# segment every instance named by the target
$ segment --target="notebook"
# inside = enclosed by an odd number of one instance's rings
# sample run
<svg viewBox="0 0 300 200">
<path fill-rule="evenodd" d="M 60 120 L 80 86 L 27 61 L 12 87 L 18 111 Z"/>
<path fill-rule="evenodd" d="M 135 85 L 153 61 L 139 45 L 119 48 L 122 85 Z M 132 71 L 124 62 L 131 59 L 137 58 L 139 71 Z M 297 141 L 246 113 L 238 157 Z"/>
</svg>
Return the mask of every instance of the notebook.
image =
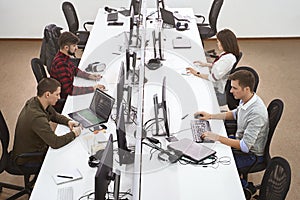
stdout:
<svg viewBox="0 0 300 200">
<path fill-rule="evenodd" d="M 173 27 L 175 27 L 175 20 L 174 16 L 172 12 L 164 9 L 162 8 L 160 8 L 161 16 L 162 19 L 164 24 L 167 24 Z"/>
<path fill-rule="evenodd" d="M 197 144 L 191 140 L 187 138 L 185 138 L 173 143 L 172 143 L 167 146 L 168 148 L 169 149 L 175 151 L 177 155 L 180 154 L 196 162 L 199 162 L 207 158 L 216 153 L 217 152 L 207 147 L 202 144 Z"/>
<path fill-rule="evenodd" d="M 81 179 L 83 178 L 81 173 L 78 168 L 74 168 L 72 169 L 68 169 L 62 170 L 52 175 L 54 182 L 58 185 L 69 182 Z"/>
<path fill-rule="evenodd" d="M 176 37 L 176 38 L 172 40 L 173 47 L 174 49 L 179 48 L 191 48 L 191 44 L 189 39 L 188 38 L 180 37 Z"/>
<path fill-rule="evenodd" d="M 84 109 L 71 113 L 68 114 L 71 118 L 80 123 L 85 128 L 86 128 L 99 124 L 107 122 L 109 118 L 115 99 L 109 95 L 99 89 L 96 89 L 90 105 L 89 108 Z"/>
</svg>

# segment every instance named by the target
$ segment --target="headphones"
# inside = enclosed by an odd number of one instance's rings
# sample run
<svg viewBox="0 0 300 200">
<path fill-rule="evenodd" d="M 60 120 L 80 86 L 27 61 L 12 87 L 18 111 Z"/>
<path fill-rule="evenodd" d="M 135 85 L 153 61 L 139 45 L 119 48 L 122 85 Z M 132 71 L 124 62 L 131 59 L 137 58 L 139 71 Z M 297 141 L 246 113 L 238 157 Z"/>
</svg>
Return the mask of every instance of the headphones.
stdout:
<svg viewBox="0 0 300 200">
<path fill-rule="evenodd" d="M 88 165 L 93 168 L 98 166 L 100 164 L 100 160 L 96 158 L 96 157 L 92 155 L 92 156 L 89 157 Z"/>
<path fill-rule="evenodd" d="M 95 63 L 90 63 L 86 69 L 85 70 L 85 71 L 90 72 L 101 72 L 105 70 L 106 66 L 106 65 L 105 63 L 97 62 L 93 62 Z"/>
<path fill-rule="evenodd" d="M 187 22 L 183 22 L 185 23 L 178 21 L 176 24 L 175 28 L 177 29 L 175 30 L 181 31 L 188 30 L 189 29 L 188 24 Z"/>
</svg>

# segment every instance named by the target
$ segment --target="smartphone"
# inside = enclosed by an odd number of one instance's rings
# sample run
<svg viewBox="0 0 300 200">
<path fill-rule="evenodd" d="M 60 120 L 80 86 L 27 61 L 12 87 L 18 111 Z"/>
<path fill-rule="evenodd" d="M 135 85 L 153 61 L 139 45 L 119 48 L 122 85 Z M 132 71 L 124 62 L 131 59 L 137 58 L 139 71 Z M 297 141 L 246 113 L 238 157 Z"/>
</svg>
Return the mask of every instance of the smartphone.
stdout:
<svg viewBox="0 0 300 200">
<path fill-rule="evenodd" d="M 107 126 L 106 126 L 102 124 L 101 125 L 97 125 L 90 128 L 88 129 L 93 132 L 99 130 L 107 129 Z"/>
</svg>

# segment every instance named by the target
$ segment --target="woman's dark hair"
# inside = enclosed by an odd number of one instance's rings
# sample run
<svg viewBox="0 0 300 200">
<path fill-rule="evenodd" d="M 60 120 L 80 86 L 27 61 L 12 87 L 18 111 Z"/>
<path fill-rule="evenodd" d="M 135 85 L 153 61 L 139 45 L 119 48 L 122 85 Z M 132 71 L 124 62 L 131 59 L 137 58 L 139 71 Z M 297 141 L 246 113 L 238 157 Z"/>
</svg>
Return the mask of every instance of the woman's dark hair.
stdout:
<svg viewBox="0 0 300 200">
<path fill-rule="evenodd" d="M 71 32 L 70 32 L 66 31 L 68 32 L 63 32 L 60 36 L 58 40 L 58 42 L 60 49 L 64 49 L 62 48 L 66 45 L 70 46 L 68 45 L 78 44 L 80 40 L 76 35 Z"/>
<path fill-rule="evenodd" d="M 228 29 L 224 29 L 224 30 L 219 31 L 216 35 L 217 38 L 220 42 L 222 46 L 224 51 L 227 52 L 234 54 L 238 59 L 239 55 L 240 52 L 236 36 L 235 35 L 232 31 Z"/>
<path fill-rule="evenodd" d="M 37 90 L 37 96 L 41 97 L 45 92 L 50 92 L 51 94 L 56 91 L 58 87 L 61 87 L 60 81 L 59 83 L 56 79 L 50 78 L 44 78 L 38 83 Z"/>
</svg>

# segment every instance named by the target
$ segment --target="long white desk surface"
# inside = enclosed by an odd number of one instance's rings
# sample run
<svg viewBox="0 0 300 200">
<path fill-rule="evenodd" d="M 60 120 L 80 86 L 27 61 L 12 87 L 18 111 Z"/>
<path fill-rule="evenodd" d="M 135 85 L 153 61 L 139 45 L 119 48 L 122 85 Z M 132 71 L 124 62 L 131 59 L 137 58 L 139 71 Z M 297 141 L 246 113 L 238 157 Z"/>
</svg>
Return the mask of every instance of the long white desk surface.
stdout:
<svg viewBox="0 0 300 200">
<path fill-rule="evenodd" d="M 165 42 L 165 60 L 162 67 L 156 71 L 146 69 L 145 76 L 148 80 L 144 89 L 145 94 L 144 101 L 144 122 L 152 113 L 152 95 L 157 92 L 161 86 L 161 78 L 166 75 L 168 84 L 167 97 L 169 108 L 171 132 L 175 132 L 189 127 L 189 122 L 195 111 L 200 110 L 211 112 L 218 112 L 219 110 L 213 88 L 211 83 L 193 76 L 181 75 L 186 66 L 191 66 L 194 59 L 205 60 L 201 41 L 195 23 L 189 23 L 190 30 L 179 33 L 173 30 L 164 30 L 163 35 Z M 143 147 L 141 180 L 140 185 L 140 199 L 231 199 L 244 199 L 244 196 L 235 164 L 230 147 L 218 143 L 213 144 L 205 144 L 217 152 L 218 158 L 231 159 L 230 164 L 226 165 L 220 164 L 206 167 L 176 164 L 170 164 L 158 160 L 156 155 L 149 161 L 149 147 Z M 88 158 L 90 154 L 89 143 L 94 136 L 88 130 L 84 130 L 82 135 L 69 144 L 57 150 L 49 148 L 33 191 L 30 200 L 49 199 L 56 199 L 58 188 L 70 186 L 74 187 L 74 199 L 77 199 L 83 195 L 94 190 L 94 178 L 96 169 L 88 167 Z M 97 17 L 79 67 L 83 69 L 90 63 L 100 60 L 108 44 L 119 41 L 123 31 L 129 29 L 128 18 L 122 17 L 120 21 L 124 22 L 124 27 L 106 27 L 106 14 L 100 8 Z M 99 82 L 106 85 L 108 89 L 107 93 L 116 96 L 115 86 L 121 60 L 125 60 L 123 49 L 117 54 L 111 54 L 116 50 L 114 45 L 106 55 L 107 69 L 104 74 L 104 79 Z M 61 170 L 74 167 L 79 169 L 83 176 L 83 179 L 57 186 L 52 179 L 52 175 Z M 91 100 L 92 94 L 76 96 L 69 96 L 62 114 L 87 107 Z M 172 50 L 169 45 L 172 39 L 178 35 L 190 38 L 193 47 L 189 50 Z M 124 167 L 115 166 L 122 170 L 121 181 L 121 192 L 132 188 L 132 177 L 130 172 L 134 170 L 132 164 Z M 226 136 L 225 128 L 222 121 L 211 120 L 212 131 Z M 108 133 L 113 133 L 115 140 L 115 124 L 109 120 L 107 133 L 97 135 L 95 140 L 106 140 Z M 192 9 L 177 9 L 182 16 L 190 16 L 190 20 L 194 22 Z M 96 82 L 81 79 L 77 79 L 75 84 L 82 85 L 94 85 Z M 191 131 L 187 130 L 175 135 L 179 138 L 191 137 Z M 61 135 L 68 131 L 67 127 L 58 125 L 56 134 Z M 199 71 L 207 73 L 207 68 L 198 68 Z M 181 117 L 189 113 L 187 118 L 181 121 Z M 145 54 L 151 57 L 150 51 Z M 132 139 L 132 133 L 127 133 Z M 164 138 L 158 138 L 164 143 Z M 112 186 L 108 190 L 113 191 Z"/>
</svg>

